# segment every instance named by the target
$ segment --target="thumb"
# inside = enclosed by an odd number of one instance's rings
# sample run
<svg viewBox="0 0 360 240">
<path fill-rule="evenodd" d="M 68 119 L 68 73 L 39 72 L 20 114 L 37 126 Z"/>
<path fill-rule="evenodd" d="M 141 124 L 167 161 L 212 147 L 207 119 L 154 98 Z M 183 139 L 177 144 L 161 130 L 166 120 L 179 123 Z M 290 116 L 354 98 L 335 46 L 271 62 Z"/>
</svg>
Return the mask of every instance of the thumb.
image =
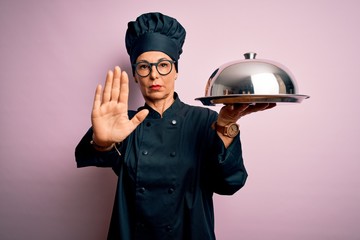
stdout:
<svg viewBox="0 0 360 240">
<path fill-rule="evenodd" d="M 131 119 L 131 121 L 135 127 L 139 125 L 140 123 L 144 121 L 146 117 L 149 113 L 149 110 L 148 109 L 144 109 L 140 111 Z"/>
</svg>

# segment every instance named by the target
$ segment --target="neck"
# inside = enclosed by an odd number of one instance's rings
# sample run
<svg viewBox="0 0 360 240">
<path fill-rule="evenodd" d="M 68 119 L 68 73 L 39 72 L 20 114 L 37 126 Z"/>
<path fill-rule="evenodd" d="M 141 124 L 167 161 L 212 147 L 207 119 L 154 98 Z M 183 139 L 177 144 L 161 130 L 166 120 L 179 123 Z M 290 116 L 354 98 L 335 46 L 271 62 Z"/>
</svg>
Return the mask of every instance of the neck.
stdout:
<svg viewBox="0 0 360 240">
<path fill-rule="evenodd" d="M 160 114 L 162 118 L 164 112 L 172 105 L 175 100 L 174 99 L 174 94 L 172 94 L 167 97 L 159 100 L 147 99 L 146 101 L 147 105 L 148 105 Z"/>
</svg>

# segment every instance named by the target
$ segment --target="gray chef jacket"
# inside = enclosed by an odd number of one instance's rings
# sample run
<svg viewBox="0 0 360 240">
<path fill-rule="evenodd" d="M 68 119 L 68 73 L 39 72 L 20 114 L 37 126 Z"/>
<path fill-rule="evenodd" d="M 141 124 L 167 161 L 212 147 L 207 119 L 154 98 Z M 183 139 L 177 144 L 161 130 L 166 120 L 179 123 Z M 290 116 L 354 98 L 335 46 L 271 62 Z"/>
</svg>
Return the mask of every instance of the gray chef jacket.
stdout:
<svg viewBox="0 0 360 240">
<path fill-rule="evenodd" d="M 121 155 L 114 149 L 108 152 L 98 152 L 91 146 L 92 130 L 88 131 L 77 146 L 75 152 L 77 167 L 93 166 L 104 167 L 111 167 L 118 176 L 117 188 L 111 221 L 108 236 L 108 240 L 160 240 L 164 239 L 175 240 L 215 240 L 214 225 L 213 193 L 228 195 L 233 194 L 245 184 L 247 173 L 243 163 L 240 136 L 235 137 L 230 146 L 226 149 L 215 131 L 211 126 L 217 120 L 217 112 L 207 108 L 192 106 L 182 103 L 176 93 L 174 97 L 175 101 L 170 108 L 166 110 L 162 116 L 147 105 L 139 109 L 147 108 L 150 112 L 144 121 L 121 143 L 116 145 Z M 135 115 L 136 111 L 129 111 L 129 118 Z"/>
</svg>

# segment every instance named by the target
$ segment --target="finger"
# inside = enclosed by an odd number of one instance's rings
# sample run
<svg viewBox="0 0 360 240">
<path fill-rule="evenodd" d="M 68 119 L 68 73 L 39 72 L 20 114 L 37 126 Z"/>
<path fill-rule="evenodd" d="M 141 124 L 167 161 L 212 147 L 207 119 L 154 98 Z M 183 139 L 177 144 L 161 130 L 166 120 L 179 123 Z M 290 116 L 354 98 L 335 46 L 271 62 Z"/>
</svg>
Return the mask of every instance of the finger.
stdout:
<svg viewBox="0 0 360 240">
<path fill-rule="evenodd" d="M 264 110 L 270 109 L 276 106 L 276 103 L 266 103 L 268 104 L 264 104 L 263 107 L 258 107 L 260 108 L 259 111 L 263 111 Z"/>
<path fill-rule="evenodd" d="M 255 105 L 251 105 L 246 112 L 248 113 L 246 114 L 251 113 L 252 113 L 264 110 L 268 108 L 269 106 L 269 104 L 267 103 L 256 103 Z"/>
<path fill-rule="evenodd" d="M 229 105 L 225 107 L 224 112 L 229 116 L 227 117 L 233 118 L 237 118 L 243 114 L 243 112 L 244 112 L 249 108 L 250 104 L 235 104 L 233 105 Z"/>
<path fill-rule="evenodd" d="M 99 109 L 101 105 L 101 94 L 102 86 L 99 84 L 96 89 L 94 99 L 93 106 L 93 110 Z"/>
<path fill-rule="evenodd" d="M 245 104 L 225 104 L 227 105 L 223 106 L 220 112 L 223 112 L 224 114 L 231 115 L 236 114 L 238 112 L 244 111 L 248 106 Z"/>
<path fill-rule="evenodd" d="M 278 104 L 274 103 L 270 103 L 266 109 L 270 109 L 273 108 Z"/>
<path fill-rule="evenodd" d="M 144 121 L 146 117 L 149 113 L 149 110 L 145 109 L 144 109 L 140 111 L 131 119 L 132 124 L 133 123 L 135 129 L 141 122 L 143 122 Z"/>
<path fill-rule="evenodd" d="M 124 70 L 121 74 L 120 90 L 119 101 L 120 102 L 127 106 L 128 104 L 129 86 L 129 82 L 127 73 Z"/>
<path fill-rule="evenodd" d="M 112 80 L 111 96 L 111 100 L 114 101 L 118 101 L 120 92 L 120 82 L 121 70 L 117 65 L 114 70 L 113 81 Z"/>
<path fill-rule="evenodd" d="M 220 110 L 217 121 L 221 124 L 226 124 L 229 122 L 233 122 L 237 121 L 245 110 L 246 109 L 248 108 L 248 104 L 227 104 Z"/>
<path fill-rule="evenodd" d="M 249 108 L 250 104 L 234 104 L 233 106 L 233 110 L 236 110 L 238 112 L 242 112 Z"/>
<path fill-rule="evenodd" d="M 104 90 L 103 94 L 102 103 L 109 102 L 111 98 L 111 90 L 113 78 L 113 73 L 110 69 L 107 74 Z"/>
</svg>

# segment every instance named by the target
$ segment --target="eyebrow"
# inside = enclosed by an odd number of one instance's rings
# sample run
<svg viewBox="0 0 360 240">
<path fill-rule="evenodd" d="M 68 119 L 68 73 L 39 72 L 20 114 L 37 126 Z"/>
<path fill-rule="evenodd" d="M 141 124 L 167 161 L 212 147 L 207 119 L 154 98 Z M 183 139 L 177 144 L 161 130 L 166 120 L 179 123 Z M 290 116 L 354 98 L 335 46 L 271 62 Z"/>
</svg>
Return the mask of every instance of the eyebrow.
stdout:
<svg viewBox="0 0 360 240">
<path fill-rule="evenodd" d="M 162 60 L 170 60 L 170 61 L 173 59 L 168 59 L 164 57 L 160 58 L 156 61 L 158 62 Z M 143 59 L 141 59 L 137 62 L 148 62 L 150 61 Z"/>
</svg>

